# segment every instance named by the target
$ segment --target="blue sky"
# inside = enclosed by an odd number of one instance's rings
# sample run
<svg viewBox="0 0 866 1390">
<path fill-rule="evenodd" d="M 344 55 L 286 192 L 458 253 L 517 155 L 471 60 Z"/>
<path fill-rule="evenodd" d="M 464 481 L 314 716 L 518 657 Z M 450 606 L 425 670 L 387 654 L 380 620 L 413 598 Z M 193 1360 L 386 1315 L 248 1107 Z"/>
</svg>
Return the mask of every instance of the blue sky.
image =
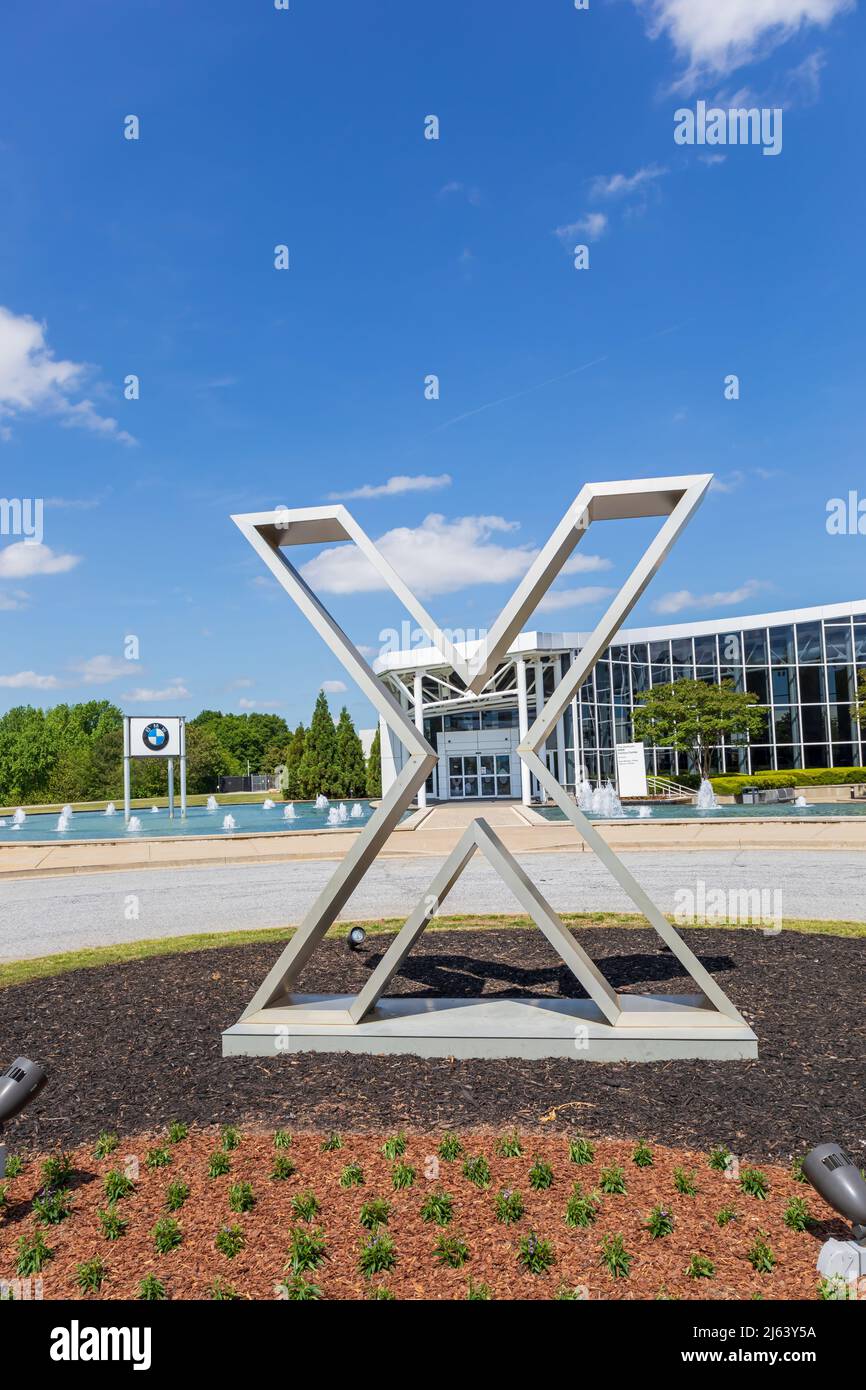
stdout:
<svg viewBox="0 0 866 1390">
<path fill-rule="evenodd" d="M 826 534 L 827 500 L 866 488 L 864 465 L 862 10 L 844 0 L 629 0 L 527 3 L 292 0 L 286 12 L 266 0 L 157 0 L 44 8 L 6 0 L 0 55 L 0 494 L 45 500 L 43 545 L 0 534 L 0 706 L 108 696 L 133 713 L 259 708 L 306 719 L 319 686 L 344 676 L 229 522 L 230 512 L 320 503 L 361 490 L 347 504 L 447 627 L 484 626 L 497 611 L 583 481 L 712 470 L 719 482 L 635 612 L 633 622 L 680 621 L 862 598 L 866 538 Z M 572 630 L 590 627 L 647 535 L 637 523 L 599 528 L 586 541 L 589 563 L 557 584 L 568 592 L 534 626 Z M 758 146 L 676 146 L 674 110 L 697 103 L 783 109 L 783 150 L 768 158 Z M 370 649 L 403 615 L 385 592 L 322 593 L 352 636 Z M 312 573 L 345 588 L 345 566 L 326 557 Z M 334 697 L 370 724 L 369 708 L 351 689 Z M 573 268 L 574 245 L 589 245 L 589 270 Z M 290 270 L 274 269 L 275 245 L 289 245 Z M 140 377 L 140 400 L 123 399 L 127 374 Z M 139 638 L 139 662 L 124 661 L 124 637 Z M 140 139 L 124 139 L 124 117 L 139 116 Z M 725 400 L 725 376 L 739 376 L 740 399 Z M 439 400 L 424 397 L 427 375 L 439 376 Z M 429 114 L 439 117 L 439 140 L 423 138 Z"/>
</svg>

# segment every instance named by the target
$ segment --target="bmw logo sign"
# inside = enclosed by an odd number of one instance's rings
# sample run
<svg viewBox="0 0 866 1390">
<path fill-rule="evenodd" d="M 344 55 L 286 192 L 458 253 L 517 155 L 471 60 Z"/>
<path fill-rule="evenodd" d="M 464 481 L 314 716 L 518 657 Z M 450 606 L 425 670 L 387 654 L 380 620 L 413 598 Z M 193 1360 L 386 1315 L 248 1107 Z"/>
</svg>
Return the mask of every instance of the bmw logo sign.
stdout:
<svg viewBox="0 0 866 1390">
<path fill-rule="evenodd" d="M 155 721 L 148 724 L 145 728 L 142 736 L 145 747 L 152 752 L 162 752 L 167 748 L 169 741 L 169 732 L 164 724 Z"/>
</svg>

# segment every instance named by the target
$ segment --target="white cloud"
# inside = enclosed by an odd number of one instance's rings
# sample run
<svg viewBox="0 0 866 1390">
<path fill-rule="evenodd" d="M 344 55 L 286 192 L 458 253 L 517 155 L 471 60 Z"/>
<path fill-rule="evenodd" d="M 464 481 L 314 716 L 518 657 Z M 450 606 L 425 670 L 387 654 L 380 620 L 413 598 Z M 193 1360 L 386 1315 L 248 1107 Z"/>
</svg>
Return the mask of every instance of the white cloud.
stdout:
<svg viewBox="0 0 866 1390">
<path fill-rule="evenodd" d="M 122 698 L 131 702 L 159 702 L 173 700 L 187 700 L 190 696 L 190 692 L 183 683 L 183 677 L 172 678 L 171 684 L 163 688 L 137 688 L 125 693 Z"/>
<path fill-rule="evenodd" d="M 594 199 L 627 197 L 667 173 L 666 167 L 653 164 L 638 169 L 633 175 L 629 176 L 619 173 L 612 175 L 600 175 L 594 178 L 590 186 L 590 197 Z"/>
<path fill-rule="evenodd" d="M 19 610 L 27 606 L 30 596 L 26 591 L 18 590 L 4 591 L 0 590 L 0 611 L 8 611 Z"/>
<path fill-rule="evenodd" d="M 379 485 L 367 484 L 345 492 L 328 494 L 328 500 L 366 499 L 398 495 L 411 492 L 425 492 L 449 486 L 453 480 L 448 473 L 439 475 L 397 475 L 390 478 L 384 483 Z"/>
<path fill-rule="evenodd" d="M 692 84 L 702 73 L 728 73 L 764 55 L 809 25 L 827 26 L 838 15 L 854 7 L 855 0 L 635 0 L 635 4 L 647 14 L 650 37 L 656 38 L 663 33 L 672 41 L 678 57 L 687 65 L 683 83 Z"/>
<path fill-rule="evenodd" d="M 600 586 L 584 586 L 571 589 L 553 590 L 547 593 L 538 604 L 537 612 L 552 612 L 594 604 L 612 596 L 617 591 L 612 588 Z"/>
<path fill-rule="evenodd" d="M 323 681 L 319 689 L 327 694 L 334 694 L 346 692 L 347 688 L 345 683 L 338 679 Z"/>
<path fill-rule="evenodd" d="M 80 675 L 84 684 L 98 684 L 129 676 L 131 671 L 131 663 L 123 659 L 113 658 L 108 655 L 100 654 L 72 666 L 72 670 Z"/>
<path fill-rule="evenodd" d="M 575 235 L 584 235 L 597 240 L 605 233 L 608 225 L 608 219 L 607 214 L 600 212 L 591 212 L 571 223 L 565 224 L 554 229 L 554 234 L 563 241 L 570 241 Z"/>
<path fill-rule="evenodd" d="M 688 609 L 700 608 L 713 610 L 741 603 L 752 597 L 757 593 L 768 586 L 766 581 L 748 580 L 734 590 L 697 595 L 686 589 L 665 594 L 653 604 L 655 611 L 662 614 L 672 615 Z"/>
<path fill-rule="evenodd" d="M 566 575 L 603 571 L 611 568 L 611 561 L 607 558 L 591 554 L 582 554 L 578 549 L 563 566 L 560 573 Z"/>
<path fill-rule="evenodd" d="M 712 493 L 729 494 L 742 486 L 745 480 L 745 474 L 740 470 L 735 470 L 727 475 L 714 475 L 708 491 Z"/>
<path fill-rule="evenodd" d="M 43 690 L 52 690 L 60 687 L 60 682 L 55 675 L 41 675 L 31 671 L 22 671 L 17 673 L 8 675 L 0 675 L 0 687 L 9 688 L 29 688 Z"/>
<path fill-rule="evenodd" d="M 90 399 L 72 399 L 81 389 L 90 369 L 85 364 L 56 359 L 45 338 L 45 326 L 26 314 L 18 315 L 0 304 L 0 421 L 28 413 L 39 413 L 54 416 L 65 426 L 84 428 L 128 444 L 135 442 L 129 433 L 119 428 L 117 421 L 98 412 Z M 0 434 L 8 439 L 9 426 L 1 426 Z"/>
<path fill-rule="evenodd" d="M 261 710 L 282 708 L 282 703 L 278 701 L 260 701 L 241 697 L 238 702 L 240 708 L 245 710 L 262 709 Z"/>
<path fill-rule="evenodd" d="M 481 201 L 480 190 L 474 186 L 468 186 L 461 182 L 452 180 L 443 185 L 438 192 L 439 198 L 459 194 L 465 194 L 466 199 L 474 206 L 478 206 Z"/>
<path fill-rule="evenodd" d="M 20 541 L 0 549 L 0 578 L 18 578 L 67 572 L 79 563 L 81 557 L 70 554 L 56 554 L 45 544 Z"/>
</svg>

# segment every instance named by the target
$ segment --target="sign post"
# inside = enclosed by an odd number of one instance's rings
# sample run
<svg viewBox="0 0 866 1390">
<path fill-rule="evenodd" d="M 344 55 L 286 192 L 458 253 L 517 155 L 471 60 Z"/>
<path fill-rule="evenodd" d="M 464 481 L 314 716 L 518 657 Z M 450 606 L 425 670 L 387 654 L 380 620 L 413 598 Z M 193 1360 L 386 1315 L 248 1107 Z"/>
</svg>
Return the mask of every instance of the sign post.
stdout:
<svg viewBox="0 0 866 1390">
<path fill-rule="evenodd" d="M 123 761 L 124 809 L 125 823 L 129 823 L 131 812 L 131 759 L 136 758 L 161 758 L 167 760 L 169 818 L 174 819 L 174 759 L 179 757 L 181 807 L 181 816 L 186 817 L 186 763 L 185 718 L 181 716 L 169 716 L 155 719 L 134 715 L 124 715 Z"/>
<path fill-rule="evenodd" d="M 617 788 L 620 797 L 646 797 L 648 792 L 644 746 L 643 742 L 624 744 L 617 744 L 615 749 Z"/>
</svg>

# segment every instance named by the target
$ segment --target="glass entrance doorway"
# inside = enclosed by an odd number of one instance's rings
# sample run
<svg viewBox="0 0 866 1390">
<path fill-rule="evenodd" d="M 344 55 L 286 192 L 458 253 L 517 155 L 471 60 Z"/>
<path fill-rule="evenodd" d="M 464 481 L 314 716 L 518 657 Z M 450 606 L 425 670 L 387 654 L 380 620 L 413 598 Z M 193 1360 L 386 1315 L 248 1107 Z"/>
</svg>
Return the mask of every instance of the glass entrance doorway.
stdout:
<svg viewBox="0 0 866 1390">
<path fill-rule="evenodd" d="M 509 797 L 511 793 L 510 758 L 508 754 L 472 754 L 448 757 L 449 797 L 453 799 Z"/>
</svg>

